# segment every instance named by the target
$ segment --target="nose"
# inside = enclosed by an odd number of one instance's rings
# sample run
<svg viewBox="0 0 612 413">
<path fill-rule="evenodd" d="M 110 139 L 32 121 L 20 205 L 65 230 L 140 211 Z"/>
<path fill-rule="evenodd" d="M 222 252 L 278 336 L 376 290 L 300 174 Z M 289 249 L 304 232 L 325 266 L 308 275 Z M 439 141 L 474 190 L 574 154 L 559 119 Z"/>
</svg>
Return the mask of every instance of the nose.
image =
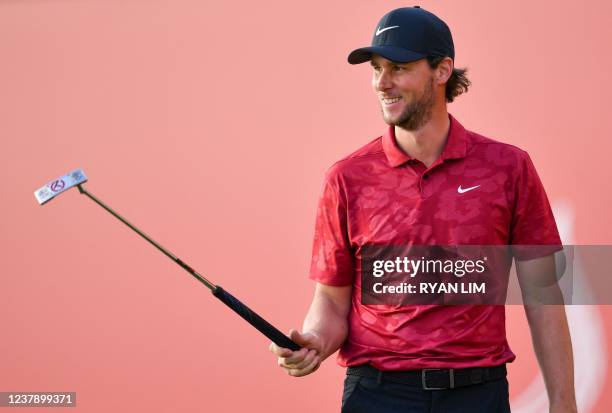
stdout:
<svg viewBox="0 0 612 413">
<path fill-rule="evenodd" d="M 378 72 L 374 72 L 373 79 L 373 86 L 376 91 L 383 91 L 388 89 L 392 87 L 392 83 L 391 78 L 389 71 L 385 69 L 382 69 Z"/>
</svg>

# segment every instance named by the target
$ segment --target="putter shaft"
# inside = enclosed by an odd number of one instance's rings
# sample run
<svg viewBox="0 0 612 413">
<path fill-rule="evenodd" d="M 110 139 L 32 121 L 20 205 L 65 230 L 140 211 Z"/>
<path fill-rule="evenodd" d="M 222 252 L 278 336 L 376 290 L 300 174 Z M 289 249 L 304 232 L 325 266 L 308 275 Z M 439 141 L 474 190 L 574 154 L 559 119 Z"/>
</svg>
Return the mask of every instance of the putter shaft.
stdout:
<svg viewBox="0 0 612 413">
<path fill-rule="evenodd" d="M 169 251 L 152 239 L 121 216 L 85 189 L 79 184 L 77 186 L 80 193 L 85 195 L 133 230 L 168 257 L 184 269 L 195 278 L 202 283 L 214 293 L 217 288 L 217 286 L 212 283 L 189 266 Z"/>
<path fill-rule="evenodd" d="M 216 298 L 220 300 L 254 327 L 279 346 L 296 351 L 302 347 L 297 344 L 235 297 L 221 287 L 212 283 L 166 249 L 160 245 L 121 216 L 81 186 L 81 184 L 77 184 L 80 193 L 85 195 L 115 217 L 141 236 L 165 255 L 171 259 L 208 288 Z"/>
</svg>

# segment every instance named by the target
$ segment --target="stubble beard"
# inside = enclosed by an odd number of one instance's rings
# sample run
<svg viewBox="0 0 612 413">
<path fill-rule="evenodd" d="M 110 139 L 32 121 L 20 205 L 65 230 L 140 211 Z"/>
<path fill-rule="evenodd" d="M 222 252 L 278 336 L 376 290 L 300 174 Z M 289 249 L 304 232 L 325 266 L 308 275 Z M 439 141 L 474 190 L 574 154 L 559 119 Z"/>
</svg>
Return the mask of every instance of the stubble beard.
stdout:
<svg viewBox="0 0 612 413">
<path fill-rule="evenodd" d="M 382 114 L 384 119 L 387 124 L 397 126 L 403 129 L 413 131 L 418 130 L 427 123 L 431 119 L 435 102 L 434 83 L 433 77 L 431 77 L 425 88 L 421 97 L 407 106 L 403 111 L 397 120 L 392 120 L 387 117 L 381 107 Z"/>
</svg>

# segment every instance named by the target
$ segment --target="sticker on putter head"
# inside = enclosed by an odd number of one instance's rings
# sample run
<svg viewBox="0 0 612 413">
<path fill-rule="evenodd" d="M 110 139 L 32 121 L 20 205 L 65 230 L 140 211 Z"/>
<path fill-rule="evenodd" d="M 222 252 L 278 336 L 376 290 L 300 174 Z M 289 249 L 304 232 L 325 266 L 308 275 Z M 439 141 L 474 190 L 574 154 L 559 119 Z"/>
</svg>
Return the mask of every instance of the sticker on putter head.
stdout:
<svg viewBox="0 0 612 413">
<path fill-rule="evenodd" d="M 54 198 L 54 197 L 76 185 L 84 183 L 87 181 L 87 177 L 81 169 L 76 169 L 57 179 L 50 182 L 41 188 L 34 192 L 36 198 L 40 205 L 42 205 Z"/>
</svg>

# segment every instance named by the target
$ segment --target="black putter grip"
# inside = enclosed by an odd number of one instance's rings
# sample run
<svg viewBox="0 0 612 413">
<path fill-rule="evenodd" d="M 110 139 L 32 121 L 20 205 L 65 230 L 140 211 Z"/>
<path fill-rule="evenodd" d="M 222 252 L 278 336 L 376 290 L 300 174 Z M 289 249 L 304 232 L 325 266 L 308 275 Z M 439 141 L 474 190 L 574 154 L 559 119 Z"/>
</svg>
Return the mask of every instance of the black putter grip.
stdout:
<svg viewBox="0 0 612 413">
<path fill-rule="evenodd" d="M 301 347 L 257 314 L 228 292 L 221 287 L 217 285 L 215 289 L 212 291 L 213 295 L 232 309 L 239 315 L 276 344 L 281 347 L 290 349 L 297 352 Z"/>
</svg>

